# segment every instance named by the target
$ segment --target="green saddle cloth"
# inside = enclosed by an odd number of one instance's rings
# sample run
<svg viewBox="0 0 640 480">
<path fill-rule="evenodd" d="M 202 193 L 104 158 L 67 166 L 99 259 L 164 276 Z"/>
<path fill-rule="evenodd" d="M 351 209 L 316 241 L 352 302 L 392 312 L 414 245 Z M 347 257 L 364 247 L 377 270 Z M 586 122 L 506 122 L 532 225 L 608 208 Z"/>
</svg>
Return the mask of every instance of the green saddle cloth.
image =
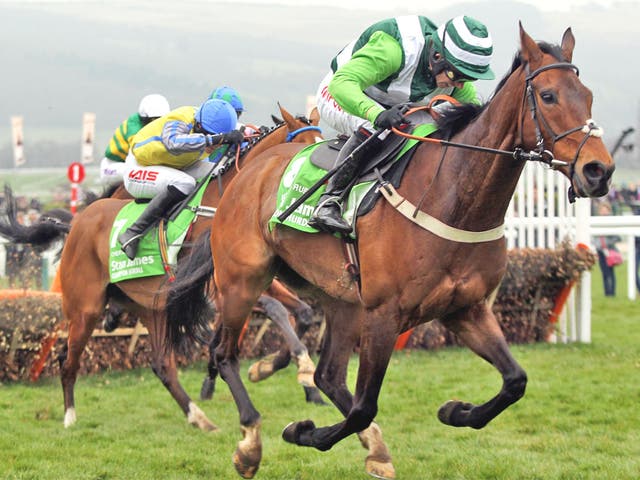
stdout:
<svg viewBox="0 0 640 480">
<path fill-rule="evenodd" d="M 208 184 L 208 180 L 203 183 L 184 209 L 172 220 L 166 223 L 166 231 L 159 232 L 159 226 L 157 225 L 150 229 L 139 242 L 136 257 L 131 261 L 122 250 L 117 238 L 121 232 L 129 228 L 140 215 L 147 205 L 132 201 L 120 210 L 113 224 L 110 237 L 110 251 L 109 264 L 110 282 L 115 283 L 126 280 L 151 276 L 164 275 L 166 272 L 160 251 L 159 235 L 166 235 L 168 266 L 175 267 L 177 263 L 177 257 L 188 231 L 189 227 L 196 217 L 197 208 L 201 203 L 204 192 Z"/>
<path fill-rule="evenodd" d="M 313 151 L 326 141 L 307 146 L 293 157 L 283 175 L 280 183 L 277 196 L 276 209 L 269 221 L 269 228 L 273 229 L 275 225 L 280 224 L 308 233 L 317 233 L 319 230 L 309 226 L 308 221 L 315 209 L 319 199 L 326 189 L 326 185 L 322 185 L 303 203 L 296 208 L 289 216 L 282 221 L 277 218 L 284 212 L 328 172 L 310 162 Z M 354 185 L 351 189 L 343 209 L 343 217 L 351 224 L 360 204 L 370 189 L 376 185 L 377 180 L 371 180 Z M 423 124 L 417 126 L 412 135 L 425 137 L 436 131 L 436 124 Z M 396 161 L 417 144 L 419 140 L 409 139 L 392 161 Z"/>
</svg>

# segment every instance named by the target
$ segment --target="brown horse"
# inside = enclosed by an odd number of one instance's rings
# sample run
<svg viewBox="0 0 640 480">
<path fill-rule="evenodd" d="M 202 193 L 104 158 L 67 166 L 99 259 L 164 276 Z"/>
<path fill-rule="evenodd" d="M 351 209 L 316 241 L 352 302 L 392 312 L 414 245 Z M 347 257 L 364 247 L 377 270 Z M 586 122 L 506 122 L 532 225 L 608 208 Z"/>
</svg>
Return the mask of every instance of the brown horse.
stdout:
<svg viewBox="0 0 640 480">
<path fill-rule="evenodd" d="M 205 430 L 211 430 L 216 428 L 184 391 L 178 380 L 174 354 L 165 348 L 166 317 L 164 313 L 165 297 L 161 292 L 166 282 L 165 277 L 151 277 L 124 281 L 114 285 L 109 283 L 109 239 L 113 222 L 117 214 L 130 200 L 109 198 L 95 201 L 74 218 L 69 232 L 68 225 L 47 225 L 47 232 L 38 238 L 32 238 L 30 243 L 50 243 L 68 233 L 63 250 L 59 271 L 61 284 L 63 316 L 68 323 L 67 353 L 61 364 L 61 378 L 64 396 L 65 412 L 64 424 L 66 428 L 76 422 L 74 390 L 80 358 L 88 340 L 104 310 L 107 300 L 117 301 L 129 312 L 139 318 L 148 330 L 152 352 L 152 369 L 172 395 L 188 418 L 188 422 Z M 317 111 L 312 112 L 310 120 L 295 118 L 281 107 L 284 124 L 274 129 L 262 140 L 254 145 L 249 153 L 243 157 L 243 168 L 268 147 L 289 141 L 303 145 L 314 143 L 318 136 L 318 128 L 313 128 L 318 122 Z M 202 202 L 202 206 L 215 207 L 223 193 L 235 175 L 235 170 L 228 173 L 210 182 Z M 209 230 L 210 224 L 199 217 L 192 226 L 191 238 L 197 239 Z M 270 314 L 279 314 L 270 310 L 270 298 L 264 295 L 257 304 Z M 280 291 L 273 289 L 274 295 L 280 295 Z"/>
<path fill-rule="evenodd" d="M 253 477 L 261 462 L 260 415 L 253 405 L 239 375 L 236 342 L 248 311 L 275 274 L 297 290 L 308 289 L 318 298 L 327 316 L 327 328 L 314 381 L 346 418 L 331 426 L 317 427 L 310 420 L 292 423 L 282 432 L 285 441 L 326 451 L 345 437 L 375 425 L 379 392 L 399 333 L 437 318 L 473 351 L 494 366 L 503 378 L 502 388 L 490 401 L 477 405 L 456 400 L 444 403 L 437 415 L 444 424 L 479 429 L 524 395 L 527 377 L 511 353 L 488 301 L 498 286 L 507 266 L 506 244 L 502 231 L 505 213 L 526 160 L 541 160 L 560 170 L 571 182 L 570 194 L 585 198 L 605 195 L 615 166 L 600 137 L 601 131 L 591 119 L 592 94 L 580 81 L 577 69 L 571 62 L 575 39 L 569 28 L 564 34 L 560 46 L 534 42 L 520 24 L 520 50 L 509 73 L 501 81 L 487 104 L 450 108 L 439 123 L 443 143 L 422 143 L 417 147 L 396 192 L 388 183 L 380 186 L 390 201 L 381 201 L 356 223 L 361 284 L 346 269 L 342 241 L 331 234 L 311 234 L 280 226 L 271 230 L 267 225 L 276 207 L 276 193 L 286 165 L 300 149 L 297 145 L 281 145 L 269 150 L 237 177 L 221 201 L 211 227 L 218 233 L 211 238 L 215 289 L 212 293 L 224 325 L 223 337 L 215 354 L 221 375 L 230 386 L 239 411 L 243 440 L 239 442 L 233 458 L 236 469 L 245 479 Z M 366 463 L 367 472 L 381 478 L 393 478 L 395 473 L 387 450 L 371 451 Z M 196 328 L 191 317 L 169 316 L 170 338 L 176 342 Z M 357 342 L 359 346 L 359 365 L 354 396 L 346 387 L 347 364 Z"/>
</svg>

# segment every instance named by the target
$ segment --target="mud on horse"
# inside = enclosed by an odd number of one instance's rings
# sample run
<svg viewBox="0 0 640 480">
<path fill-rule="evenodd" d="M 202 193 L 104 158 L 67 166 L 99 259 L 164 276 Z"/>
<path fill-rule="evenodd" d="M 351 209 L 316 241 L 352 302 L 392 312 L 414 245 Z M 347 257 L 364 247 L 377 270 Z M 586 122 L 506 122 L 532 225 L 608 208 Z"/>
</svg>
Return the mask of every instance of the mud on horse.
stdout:
<svg viewBox="0 0 640 480">
<path fill-rule="evenodd" d="M 591 119 L 592 94 L 578 78 L 578 69 L 571 62 L 575 41 L 570 29 L 565 32 L 560 46 L 534 42 L 520 25 L 520 51 L 488 103 L 480 107 L 466 106 L 449 110 L 440 124 L 440 136 L 452 144 L 481 147 L 475 150 L 424 142 L 418 146 L 396 191 L 386 184 L 379 187 L 391 201 L 379 201 L 373 210 L 356 221 L 362 291 L 344 270 L 341 240 L 325 233 L 311 234 L 280 226 L 270 230 L 268 224 L 274 211 L 279 181 L 290 159 L 301 149 L 295 145 L 279 146 L 265 152 L 260 160 L 241 172 L 220 203 L 211 225 L 219 233 L 211 238 L 215 285 L 213 293 L 225 329 L 215 354 L 221 374 L 230 387 L 238 408 L 243 439 L 239 442 L 232 460 L 240 476 L 252 478 L 261 462 L 260 416 L 244 387 L 238 371 L 236 343 L 248 311 L 274 274 L 298 290 L 317 296 L 327 317 L 327 327 L 314 382 L 346 417 L 334 425 L 319 427 L 309 420 L 292 423 L 282 432 L 285 441 L 326 451 L 345 437 L 374 428 L 380 390 L 399 333 L 436 318 L 478 355 L 493 365 L 503 377 L 502 389 L 491 399 L 478 405 L 460 401 L 446 402 L 438 412 L 439 419 L 448 426 L 481 428 L 524 395 L 527 376 L 511 354 L 488 300 L 505 273 L 507 258 L 503 227 L 505 213 L 527 159 L 546 162 L 570 179 L 572 197 L 595 197 L 605 195 L 615 166 L 600 136 L 602 132 Z M 388 450 L 376 447 L 380 430 L 364 439 L 370 450 L 366 462 L 366 471 L 382 479 L 396 476 Z M 354 395 L 346 387 L 347 364 L 357 341 L 360 359 Z M 197 327 L 184 317 L 170 317 L 171 328 L 183 328 L 187 334 Z M 423 226 L 438 224 L 437 234 Z"/>
</svg>

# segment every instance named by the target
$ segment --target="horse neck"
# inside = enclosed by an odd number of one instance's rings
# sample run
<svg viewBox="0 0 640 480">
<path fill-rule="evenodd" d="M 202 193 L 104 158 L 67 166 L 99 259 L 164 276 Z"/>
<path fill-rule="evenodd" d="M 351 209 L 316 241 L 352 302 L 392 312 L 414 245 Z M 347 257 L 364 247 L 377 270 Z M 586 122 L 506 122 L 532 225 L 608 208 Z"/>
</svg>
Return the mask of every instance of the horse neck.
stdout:
<svg viewBox="0 0 640 480">
<path fill-rule="evenodd" d="M 459 227 L 475 230 L 492 228 L 503 223 L 505 214 L 525 164 L 508 156 L 492 154 L 454 147 L 449 147 L 439 172 L 434 179 L 431 189 L 426 198 L 431 198 L 441 205 L 441 219 Z M 517 79 L 511 78 L 494 97 L 479 116 L 466 127 L 452 138 L 452 142 L 470 145 L 512 151 L 519 139 L 524 87 L 520 88 Z M 441 153 L 437 153 L 437 160 L 440 160 Z"/>
</svg>

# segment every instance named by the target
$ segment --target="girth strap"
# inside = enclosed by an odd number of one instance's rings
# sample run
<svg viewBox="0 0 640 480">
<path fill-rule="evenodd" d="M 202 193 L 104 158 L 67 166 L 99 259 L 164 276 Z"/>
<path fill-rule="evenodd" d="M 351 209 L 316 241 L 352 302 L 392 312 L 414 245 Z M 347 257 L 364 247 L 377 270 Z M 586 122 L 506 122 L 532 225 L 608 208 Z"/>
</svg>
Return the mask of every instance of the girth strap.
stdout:
<svg viewBox="0 0 640 480">
<path fill-rule="evenodd" d="M 489 230 L 476 232 L 458 229 L 450 226 L 431 216 L 417 209 L 417 207 L 400 195 L 395 189 L 392 184 L 384 184 L 379 189 L 382 194 L 389 203 L 400 213 L 414 223 L 418 225 L 422 228 L 444 239 L 464 243 L 476 243 L 487 242 L 501 239 L 504 235 L 504 224 Z"/>
</svg>

